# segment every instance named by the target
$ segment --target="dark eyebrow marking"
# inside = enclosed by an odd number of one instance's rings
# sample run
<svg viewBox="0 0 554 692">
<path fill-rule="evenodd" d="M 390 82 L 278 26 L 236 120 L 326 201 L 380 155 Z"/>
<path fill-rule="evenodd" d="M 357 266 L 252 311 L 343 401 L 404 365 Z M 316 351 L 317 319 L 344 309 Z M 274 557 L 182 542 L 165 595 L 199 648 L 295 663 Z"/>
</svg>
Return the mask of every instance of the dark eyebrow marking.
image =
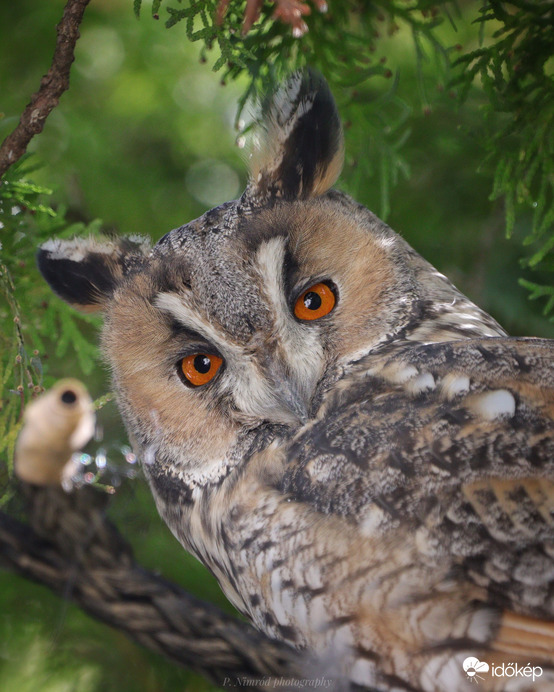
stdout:
<svg viewBox="0 0 554 692">
<path fill-rule="evenodd" d="M 258 214 L 253 216 L 241 219 L 239 222 L 238 234 L 244 239 L 245 249 L 250 255 L 255 254 L 262 243 L 264 243 L 276 237 L 281 237 L 286 238 L 288 234 L 288 227 L 278 217 L 270 221 L 266 219 L 260 219 Z"/>
<path fill-rule="evenodd" d="M 159 310 L 160 318 L 164 321 L 171 333 L 171 338 L 177 338 L 181 340 L 200 345 L 210 345 L 209 341 L 201 334 L 185 326 L 181 323 L 170 313 L 164 310 Z M 212 346 L 209 347 L 213 350 Z"/>
<path fill-rule="evenodd" d="M 287 244 L 285 248 L 283 263 L 283 279 L 285 296 L 288 301 L 294 288 L 298 280 L 300 272 L 299 271 L 299 265 Z"/>
<path fill-rule="evenodd" d="M 207 344 L 208 342 L 204 336 L 195 331 L 184 326 L 172 316 L 168 315 L 168 321 L 172 336 L 195 343 Z"/>
</svg>

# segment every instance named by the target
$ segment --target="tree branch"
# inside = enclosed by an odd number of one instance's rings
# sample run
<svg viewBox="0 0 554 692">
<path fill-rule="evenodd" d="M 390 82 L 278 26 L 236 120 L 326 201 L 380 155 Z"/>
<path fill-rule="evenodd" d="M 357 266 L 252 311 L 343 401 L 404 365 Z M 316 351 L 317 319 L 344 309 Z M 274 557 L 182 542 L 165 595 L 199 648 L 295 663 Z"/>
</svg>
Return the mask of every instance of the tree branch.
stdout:
<svg viewBox="0 0 554 692">
<path fill-rule="evenodd" d="M 223 685 L 226 678 L 236 684 L 239 680 L 251 689 L 267 689 L 269 675 L 306 680 L 309 663 L 308 658 L 285 645 L 268 638 L 249 625 L 190 595 L 177 586 L 135 564 L 130 546 L 106 517 L 107 496 L 88 486 L 68 494 L 60 488 L 41 488 L 26 485 L 22 488 L 28 500 L 30 525 L 26 525 L 4 513 L 0 513 L 0 565 L 42 584 L 74 602 L 91 615 L 120 630 L 144 646 L 200 673 L 218 685 Z M 279 684 L 280 689 L 288 689 L 287 685 Z"/>
<path fill-rule="evenodd" d="M 67 379 L 59 382 L 44 395 L 30 403 L 25 410 L 24 423 L 16 444 L 14 464 L 22 495 L 26 502 L 29 526 L 0 512 L 0 565 L 47 586 L 57 593 L 72 600 L 90 614 L 125 633 L 148 648 L 197 671 L 217 684 L 227 686 L 246 686 L 256 689 L 268 688 L 268 676 L 279 676 L 279 687 L 287 690 L 298 686 L 286 681 L 310 678 L 316 668 L 309 656 L 302 656 L 289 646 L 270 639 L 246 624 L 195 598 L 169 582 L 137 565 L 129 545 L 105 515 L 110 495 L 87 485 L 66 492 L 62 487 L 67 472 L 74 472 L 71 455 L 93 435 L 94 419 L 92 400 L 81 382 Z M 334 682 L 327 678 L 326 688 Z"/>
<path fill-rule="evenodd" d="M 76 42 L 79 37 L 79 26 L 82 20 L 86 7 L 91 0 L 68 0 L 61 20 L 57 27 L 57 39 L 52 63 L 48 72 L 42 79 L 39 90 L 31 97 L 31 101 L 26 107 L 16 128 L 4 141 L 0 147 L 0 179 L 5 173 L 9 167 L 23 156 L 33 136 L 41 132 L 47 117 L 57 105 L 61 96 L 69 87 L 69 76 L 71 65 L 74 59 L 74 53 Z"/>
</svg>

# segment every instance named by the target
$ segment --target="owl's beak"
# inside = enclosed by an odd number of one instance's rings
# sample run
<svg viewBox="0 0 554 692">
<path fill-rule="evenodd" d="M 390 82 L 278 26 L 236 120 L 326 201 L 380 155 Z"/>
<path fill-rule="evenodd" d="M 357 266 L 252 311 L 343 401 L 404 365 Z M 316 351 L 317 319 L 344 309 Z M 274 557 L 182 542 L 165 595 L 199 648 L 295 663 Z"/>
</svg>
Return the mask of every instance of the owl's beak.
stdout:
<svg viewBox="0 0 554 692">
<path fill-rule="evenodd" d="M 287 373 L 279 367 L 273 364 L 268 373 L 269 379 L 271 380 L 273 392 L 276 400 L 278 416 L 283 418 L 283 422 L 290 424 L 306 423 L 309 417 L 311 394 L 307 395 L 305 389 L 301 386 Z"/>
</svg>

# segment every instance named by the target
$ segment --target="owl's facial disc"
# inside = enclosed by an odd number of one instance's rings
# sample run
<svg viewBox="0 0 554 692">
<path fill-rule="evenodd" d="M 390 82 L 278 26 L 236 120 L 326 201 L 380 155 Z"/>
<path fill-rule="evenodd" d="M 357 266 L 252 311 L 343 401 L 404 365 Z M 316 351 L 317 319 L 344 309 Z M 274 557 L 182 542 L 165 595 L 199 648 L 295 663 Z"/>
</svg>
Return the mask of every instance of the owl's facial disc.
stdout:
<svg viewBox="0 0 554 692">
<path fill-rule="evenodd" d="M 321 335 L 327 317 L 333 310 L 338 299 L 338 291 L 330 280 L 315 281 L 304 278 L 300 285 L 286 286 L 286 239 L 281 235 L 262 241 L 243 276 L 248 275 L 248 281 L 239 281 L 228 287 L 227 302 L 230 308 L 222 319 L 209 310 L 206 294 L 213 293 L 214 276 L 190 281 L 189 285 L 158 293 L 153 302 L 155 307 L 177 324 L 176 339 L 182 338 L 182 351 L 175 364 L 177 375 L 193 396 L 203 397 L 203 401 L 224 402 L 230 415 L 241 424 L 252 425 L 264 420 L 277 424 L 296 425 L 309 419 L 315 389 L 325 368 L 325 361 Z M 256 314 L 256 320 L 248 335 L 241 321 L 245 318 L 232 309 L 241 302 L 246 291 Z M 228 259 L 229 265 L 233 260 L 232 254 Z"/>
<path fill-rule="evenodd" d="M 326 316 L 334 309 L 337 299 L 337 289 L 331 281 L 319 282 L 302 291 L 294 303 L 294 314 L 299 320 L 311 322 Z M 219 373 L 224 361 L 221 356 L 203 351 L 196 351 L 179 359 L 177 370 L 184 384 L 193 388 L 204 386 L 213 380 Z M 284 399 L 289 402 L 291 410 L 298 413 L 300 419 L 305 420 L 309 414 L 302 398 L 296 397 L 294 389 L 285 391 L 283 384 L 288 375 L 286 371 L 272 365 L 268 369 L 275 386 L 279 391 L 283 391 Z"/>
</svg>

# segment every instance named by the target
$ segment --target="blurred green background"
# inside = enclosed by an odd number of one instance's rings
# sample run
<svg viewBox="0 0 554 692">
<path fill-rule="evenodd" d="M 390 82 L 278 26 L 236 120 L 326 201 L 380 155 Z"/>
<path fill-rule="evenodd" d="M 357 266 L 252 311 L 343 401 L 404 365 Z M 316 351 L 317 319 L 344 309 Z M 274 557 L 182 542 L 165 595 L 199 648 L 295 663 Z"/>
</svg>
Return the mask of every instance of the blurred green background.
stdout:
<svg viewBox="0 0 554 692">
<path fill-rule="evenodd" d="M 156 238 L 216 205 L 239 195 L 246 183 L 245 154 L 235 143 L 234 117 L 244 82 L 220 84 L 221 78 L 199 59 L 199 47 L 188 42 L 180 24 L 168 30 L 146 12 L 138 22 L 133 13 L 131 0 L 93 0 L 86 12 L 69 89 L 30 148 L 43 166 L 33 178 L 54 190 L 53 204 L 66 206 L 69 221 L 102 220 L 105 228 L 123 234 L 145 234 Z M 554 329 L 516 281 L 526 275 L 518 263 L 523 251 L 520 242 L 528 231 L 525 215 L 520 215 L 513 239 L 505 239 L 502 201 L 490 202 L 491 179 L 479 135 L 483 117 L 478 93 L 465 107 L 458 109 L 430 59 L 423 67 L 425 96 L 416 70 L 412 38 L 401 33 L 377 42 L 377 51 L 398 77 L 396 96 L 382 110 L 404 141 L 400 156 L 411 173 L 390 190 L 388 223 L 480 305 L 490 312 L 512 333 L 554 337 Z M 0 571 L 0 692 L 179 691 L 212 689 L 203 680 L 146 651 L 37 586 Z M 21 112 L 49 66 L 55 40 L 55 28 L 64 7 L 62 0 L 20 0 L 0 6 L 0 140 L 14 128 Z M 133 545 L 140 563 L 176 582 L 202 598 L 231 610 L 212 577 L 181 549 L 157 515 L 145 483 L 139 478 L 123 482 L 112 503 L 111 515 Z M 359 108 L 349 107 L 346 125 L 347 166 L 338 185 L 378 213 L 384 210 L 379 159 L 375 159 L 374 176 L 360 175 L 360 162 L 378 151 L 380 143 L 368 139 L 371 126 L 361 98 Z M 106 443 L 113 456 L 126 442 L 113 402 L 100 411 Z M 52 354 L 43 364 L 48 377 L 83 376 L 74 354 L 60 359 Z M 465 43 L 477 40 L 469 19 L 462 18 L 455 33 L 448 23 L 443 28 L 445 41 Z M 100 365 L 86 381 L 95 398 L 110 389 L 106 373 Z M 389 91 L 392 81 L 376 76 L 370 90 L 377 99 Z M 15 269 L 31 285 L 42 280 L 32 265 Z M 96 328 L 84 325 L 90 339 L 96 339 Z M 335 90 L 339 107 L 347 98 Z M 471 3 L 462 3 L 470 18 Z"/>
</svg>

